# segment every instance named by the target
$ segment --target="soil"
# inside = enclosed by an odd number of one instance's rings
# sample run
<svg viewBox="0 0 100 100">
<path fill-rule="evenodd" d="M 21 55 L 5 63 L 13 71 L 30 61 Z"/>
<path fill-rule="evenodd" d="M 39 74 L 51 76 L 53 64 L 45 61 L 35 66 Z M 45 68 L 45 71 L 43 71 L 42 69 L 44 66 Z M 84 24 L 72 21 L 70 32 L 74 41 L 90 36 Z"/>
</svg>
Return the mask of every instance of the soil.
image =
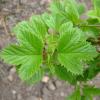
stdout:
<svg viewBox="0 0 100 100">
<path fill-rule="evenodd" d="M 55 77 L 51 78 L 47 76 L 44 77 L 44 81 L 42 81 L 39 83 L 38 84 L 29 86 L 22 82 L 16 74 L 16 71 L 14 67 L 6 64 L 1 60 L 0 63 L 0 100 L 63 100 L 67 97 L 66 96 L 70 94 L 74 88 L 67 83 L 66 83 L 63 81 L 59 80 Z M 11 28 L 17 24 L 15 23 L 21 22 L 19 21 L 27 19 L 33 14 L 39 14 L 47 10 L 48 5 L 50 1 L 51 0 L 0 0 L 0 50 L 4 47 L 10 43 L 16 42 L 16 40 L 11 30 L 13 29 Z M 97 78 L 90 82 L 92 84 L 96 84 L 98 88 L 99 86 L 100 88 L 100 82 L 98 78 Z M 93 100 L 100 100 L 100 98 L 98 97 Z M 89 0 L 87 4 L 89 8 L 90 4 Z M 79 1 L 83 1 L 85 0 L 81 0 Z"/>
</svg>

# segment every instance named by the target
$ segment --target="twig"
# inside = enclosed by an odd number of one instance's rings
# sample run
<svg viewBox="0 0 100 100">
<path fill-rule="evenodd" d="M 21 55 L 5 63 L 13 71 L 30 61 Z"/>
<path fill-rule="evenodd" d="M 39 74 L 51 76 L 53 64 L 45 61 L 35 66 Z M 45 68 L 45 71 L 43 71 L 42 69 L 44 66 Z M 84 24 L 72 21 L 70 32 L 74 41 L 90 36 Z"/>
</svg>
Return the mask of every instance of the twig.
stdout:
<svg viewBox="0 0 100 100">
<path fill-rule="evenodd" d="M 22 4 L 21 0 L 18 0 L 17 8 L 17 12 L 20 12 L 20 9 Z"/>
<path fill-rule="evenodd" d="M 6 35 L 10 35 L 9 34 L 6 23 L 6 17 L 2 17 L 2 21 L 3 25 Z"/>
</svg>

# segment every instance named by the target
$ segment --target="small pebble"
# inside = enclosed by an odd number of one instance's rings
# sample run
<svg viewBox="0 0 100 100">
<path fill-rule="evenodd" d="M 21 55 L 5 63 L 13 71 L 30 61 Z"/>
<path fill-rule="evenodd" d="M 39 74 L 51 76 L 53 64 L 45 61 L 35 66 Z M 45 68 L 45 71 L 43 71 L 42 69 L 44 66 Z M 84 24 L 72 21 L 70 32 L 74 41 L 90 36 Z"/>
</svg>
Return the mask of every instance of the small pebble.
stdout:
<svg viewBox="0 0 100 100">
<path fill-rule="evenodd" d="M 15 67 L 11 68 L 10 73 L 10 74 L 14 74 L 16 72 L 16 68 Z"/>
<path fill-rule="evenodd" d="M 56 87 L 61 87 L 62 85 L 61 81 L 57 80 L 56 83 L 55 81 Z"/>
<path fill-rule="evenodd" d="M 43 89 L 43 95 L 51 95 L 50 92 L 51 91 L 47 89 L 49 88 L 45 87 Z"/>
<path fill-rule="evenodd" d="M 30 96 L 27 100 L 43 100 L 38 97 L 34 96 Z"/>
<path fill-rule="evenodd" d="M 49 79 L 49 77 L 48 76 L 44 76 L 42 80 L 43 83 L 48 83 Z"/>
<path fill-rule="evenodd" d="M 98 45 L 97 44 L 96 48 L 99 53 L 100 51 L 100 46 Z"/>
<path fill-rule="evenodd" d="M 22 100 L 22 95 L 20 94 L 17 95 L 17 100 Z"/>
<path fill-rule="evenodd" d="M 18 93 L 14 90 L 12 90 L 12 94 L 16 95 L 14 94 Z"/>
<path fill-rule="evenodd" d="M 63 97 L 65 96 L 65 95 L 62 91 L 60 95 Z"/>
<path fill-rule="evenodd" d="M 12 94 L 14 94 L 12 96 L 14 100 L 16 99 L 16 94 L 18 93 L 14 90 L 12 90 Z"/>
<path fill-rule="evenodd" d="M 12 82 L 13 81 L 13 77 L 14 76 L 10 75 L 7 77 L 10 82 Z"/>
<path fill-rule="evenodd" d="M 54 83 L 50 81 L 48 85 L 48 89 L 52 91 L 53 91 L 57 88 L 56 87 Z"/>
</svg>

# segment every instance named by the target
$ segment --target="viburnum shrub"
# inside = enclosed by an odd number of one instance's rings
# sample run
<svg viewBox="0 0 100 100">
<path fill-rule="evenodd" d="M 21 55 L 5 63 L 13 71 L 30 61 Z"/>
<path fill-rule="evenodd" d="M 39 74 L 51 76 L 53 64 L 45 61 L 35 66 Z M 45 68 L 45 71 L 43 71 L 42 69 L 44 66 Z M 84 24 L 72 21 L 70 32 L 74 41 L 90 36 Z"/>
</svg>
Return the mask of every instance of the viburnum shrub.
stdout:
<svg viewBox="0 0 100 100">
<path fill-rule="evenodd" d="M 93 96 L 100 95 L 100 89 L 92 85 L 90 85 L 88 81 L 93 79 L 100 71 L 100 53 L 99 55 L 100 49 L 99 51 L 100 45 L 100 0 L 92 0 L 93 4 L 93 9 L 86 12 L 84 8 L 84 4 L 78 3 L 74 0 L 53 0 L 51 3 L 47 13 L 46 12 L 40 15 L 34 15 L 27 21 L 23 21 L 16 25 L 17 26 L 13 29 L 17 39 L 17 43 L 9 45 L 9 46 L 2 50 L 1 55 L 1 56 L 4 60 L 6 62 L 12 65 L 15 65 L 19 76 L 22 80 L 30 84 L 36 83 L 40 81 L 45 73 L 47 73 L 51 75 L 56 76 L 61 79 L 67 81 L 71 84 L 75 86 L 75 91 L 69 96 L 68 96 L 66 100 L 93 100 Z M 81 17 L 84 16 L 84 18 Z"/>
</svg>

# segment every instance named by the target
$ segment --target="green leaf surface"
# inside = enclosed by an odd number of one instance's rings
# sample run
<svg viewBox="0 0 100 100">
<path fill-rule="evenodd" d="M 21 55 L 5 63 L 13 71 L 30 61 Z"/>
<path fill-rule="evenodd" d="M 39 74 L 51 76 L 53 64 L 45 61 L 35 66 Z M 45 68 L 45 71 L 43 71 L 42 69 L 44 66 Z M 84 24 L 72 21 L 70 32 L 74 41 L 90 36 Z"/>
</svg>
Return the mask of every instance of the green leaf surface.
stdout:
<svg viewBox="0 0 100 100">
<path fill-rule="evenodd" d="M 100 17 L 100 0 L 92 0 L 93 2 L 95 12 L 98 17 Z"/>
<path fill-rule="evenodd" d="M 48 46 L 47 52 L 52 53 L 55 51 L 57 44 L 57 43 L 59 36 L 55 34 L 51 34 L 47 36 L 47 41 L 46 39 Z"/>
<path fill-rule="evenodd" d="M 81 96 L 81 100 L 93 100 L 93 97 L 89 95 L 87 96 Z"/>
<path fill-rule="evenodd" d="M 92 18 L 95 18 L 99 20 L 100 23 L 100 0 L 92 0 L 94 8 L 93 9 L 93 10 L 88 11 L 87 15 Z"/>
<path fill-rule="evenodd" d="M 66 19 L 62 16 L 59 14 L 55 14 L 49 15 L 46 13 L 45 12 L 42 16 L 43 19 L 46 24 L 49 28 L 54 30 L 55 32 L 59 32 L 58 31 L 60 27 L 63 22 L 66 22 Z"/>
<path fill-rule="evenodd" d="M 23 64 L 32 59 L 32 58 L 34 54 L 34 52 L 32 55 L 32 51 L 26 48 L 16 45 L 11 45 L 7 47 L 2 51 L 2 57 L 6 62 L 10 64 L 17 65 Z"/>
<path fill-rule="evenodd" d="M 82 26 L 85 26 L 80 28 L 84 31 L 85 36 L 86 34 L 87 39 L 93 37 L 91 38 L 95 38 L 100 35 L 100 29 L 99 24 L 100 26 L 99 20 L 97 18 L 93 18 L 91 17 L 87 19 L 85 23 L 82 24 Z"/>
<path fill-rule="evenodd" d="M 35 33 L 36 34 L 37 34 L 42 37 L 43 41 L 47 33 L 47 29 L 46 25 L 42 19 L 42 17 L 38 15 L 36 16 L 32 16 L 30 19 L 30 25 L 34 31 Z"/>
<path fill-rule="evenodd" d="M 85 4 L 83 3 L 78 3 L 77 6 L 78 11 L 81 16 L 85 11 Z"/>
<path fill-rule="evenodd" d="M 82 8 L 80 11 L 79 8 L 75 0 L 62 0 L 64 1 L 58 0 L 53 0 L 53 1 L 50 6 L 50 11 L 54 14 L 60 14 L 61 16 L 66 18 L 68 22 L 68 20 L 69 20 L 73 22 L 74 22 L 74 23 L 79 21 L 79 13 L 83 12 L 82 11 Z M 83 7 L 81 6 L 80 6 L 81 8 Z"/>
<path fill-rule="evenodd" d="M 29 79 L 25 81 L 27 84 L 32 85 L 37 83 L 42 80 L 44 73 L 43 69 L 38 69 L 40 70 L 36 71 L 36 73 Z"/>
<path fill-rule="evenodd" d="M 58 13 L 63 14 L 65 10 L 65 5 L 63 1 L 57 0 L 52 0 L 51 4 L 50 5 L 50 11 L 53 13 L 57 14 Z"/>
<path fill-rule="evenodd" d="M 84 86 L 83 91 L 84 95 L 85 95 L 89 96 L 88 95 L 92 96 L 96 96 L 100 95 L 100 88 L 96 88 L 93 86 Z"/>
<path fill-rule="evenodd" d="M 55 74 L 58 75 L 56 76 L 62 80 L 68 81 L 70 84 L 75 84 L 76 82 L 76 78 L 73 74 L 72 76 L 72 73 L 68 72 L 66 68 L 60 65 L 56 66 L 54 66 L 55 70 Z"/>
<path fill-rule="evenodd" d="M 69 96 L 68 96 L 66 100 L 81 100 L 81 97 L 80 90 L 77 90 L 74 92 Z"/>
<path fill-rule="evenodd" d="M 62 66 L 63 65 L 66 68 L 68 68 L 66 69 L 74 74 L 82 74 L 83 72 L 83 70 L 82 61 L 91 60 L 93 60 L 93 57 L 96 57 L 96 50 L 90 43 L 86 42 L 86 40 L 84 36 L 83 35 L 82 30 L 81 32 L 78 28 L 74 28 L 70 26 L 73 24 L 69 23 L 66 23 L 66 26 L 64 23 L 64 27 L 66 28 L 66 33 L 64 29 L 64 33 L 63 30 L 63 29 L 62 27 L 62 32 L 63 34 L 60 35 L 60 38 L 58 44 L 58 50 L 57 48 L 58 54 L 58 59 Z"/>
<path fill-rule="evenodd" d="M 19 24 L 19 28 L 18 26 L 15 28 L 18 28 L 18 32 L 17 30 L 18 33 L 15 34 L 17 34 L 18 42 L 16 45 L 11 45 L 5 48 L 2 52 L 2 57 L 5 61 L 6 62 L 10 64 L 17 65 L 17 66 L 20 65 L 21 67 L 19 68 L 19 72 L 18 72 L 21 79 L 23 80 L 27 80 L 31 78 L 36 72 L 39 68 L 42 62 L 42 52 L 43 46 L 42 39 L 41 39 L 36 35 L 32 33 L 32 30 L 31 32 L 29 28 L 29 30 L 26 28 L 27 24 L 28 23 L 24 22 L 20 24 Z M 20 26 L 21 25 L 21 28 Z"/>
<path fill-rule="evenodd" d="M 95 10 L 91 10 L 87 12 L 87 14 L 90 18 L 97 19 L 100 23 L 100 17 L 98 17 L 97 12 L 96 14 Z"/>
<path fill-rule="evenodd" d="M 85 81 L 85 82 L 90 80 L 94 78 L 94 76 L 95 78 L 98 73 L 99 75 L 100 69 L 100 55 L 99 55 L 93 60 L 95 61 L 91 61 L 87 62 L 88 67 L 84 70 L 83 75 L 81 75 L 77 76 L 77 80 L 81 81 Z"/>
<path fill-rule="evenodd" d="M 24 64 L 23 64 L 19 70 L 19 72 L 18 72 L 21 79 L 23 80 L 27 80 L 31 78 L 39 69 L 40 67 L 41 62 L 42 64 L 42 57 L 40 55 L 36 55 L 35 57 L 35 55 L 31 58 L 33 59 L 31 59 Z"/>
<path fill-rule="evenodd" d="M 79 21 L 79 14 L 76 1 L 74 0 L 66 0 L 65 4 L 66 3 L 65 11 L 66 15 L 66 16 L 68 19 L 74 23 L 78 23 Z"/>
</svg>

